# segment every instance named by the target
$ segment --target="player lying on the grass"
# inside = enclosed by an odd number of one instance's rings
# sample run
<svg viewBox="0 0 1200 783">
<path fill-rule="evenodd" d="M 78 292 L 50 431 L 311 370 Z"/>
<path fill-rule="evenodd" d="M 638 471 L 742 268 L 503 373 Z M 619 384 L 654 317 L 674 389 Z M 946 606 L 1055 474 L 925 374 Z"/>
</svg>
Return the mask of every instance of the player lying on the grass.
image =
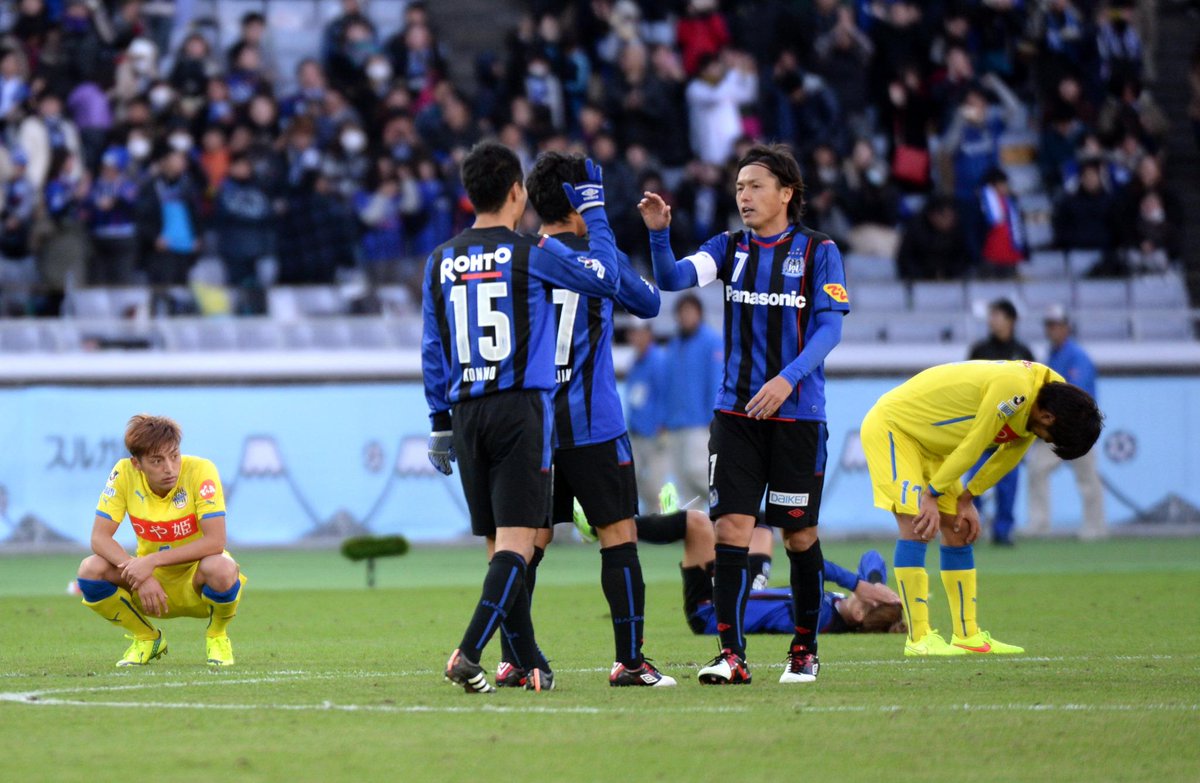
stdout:
<svg viewBox="0 0 1200 783">
<path fill-rule="evenodd" d="M 422 366 L 432 426 L 429 461 L 447 476 L 456 457 L 474 535 L 487 538 L 490 560 L 478 603 L 461 641 L 446 663 L 445 678 L 471 692 L 495 692 L 480 664 L 481 653 L 502 623 L 527 674 L 526 689 L 541 691 L 553 688 L 553 673 L 536 643 L 526 582 L 538 531 L 549 525 L 556 335 L 552 290 L 556 288 L 600 296 L 613 296 L 620 286 L 615 244 L 605 213 L 602 171 L 587 160 L 584 180 L 562 186 L 588 227 L 588 253 L 582 254 L 549 237 L 516 233 L 527 202 L 520 161 L 510 149 L 492 141 L 477 144 L 462 162 L 462 181 L 477 216 L 472 226 L 432 251 L 424 272 Z"/>
<path fill-rule="evenodd" d="M 847 594 L 824 590 L 818 625 L 818 633 L 875 632 L 901 632 L 905 630 L 898 595 L 886 586 L 887 567 L 882 555 L 870 549 L 861 556 L 856 573 L 825 559 L 825 579 L 851 592 Z M 684 613 L 690 628 L 697 634 L 714 635 L 718 633 L 712 586 L 712 573 L 716 541 L 712 523 L 707 515 L 697 510 L 679 510 L 671 513 L 639 516 L 636 521 L 639 538 L 648 543 L 665 544 L 683 540 L 684 552 L 680 565 L 684 598 Z M 757 526 L 752 536 L 749 559 L 753 582 L 744 619 L 744 629 L 747 634 L 768 633 L 788 634 L 794 631 L 790 588 L 766 588 L 771 562 L 774 535 L 769 527 Z"/>
<path fill-rule="evenodd" d="M 1104 419 L 1092 397 L 1044 365 L 1028 361 L 970 361 L 931 367 L 883 395 L 864 418 L 860 434 L 874 490 L 875 505 L 893 513 L 900 531 L 893 563 L 909 630 L 904 653 L 909 656 L 1022 653 L 1024 648 L 997 641 L 977 623 L 976 575 L 972 545 L 979 534 L 979 515 L 972 502 L 1017 464 L 1036 437 L 1048 443 L 1062 460 L 1073 460 L 1087 453 L 1099 437 Z M 930 626 L 928 616 L 928 577 L 925 568 L 926 546 L 941 531 L 941 572 L 954 626 L 949 644 Z M 985 450 L 995 447 L 995 452 L 964 488 L 961 478 Z"/>
<path fill-rule="evenodd" d="M 612 357 L 613 301 L 637 317 L 652 318 L 658 314 L 661 299 L 656 288 L 638 276 L 626 255 L 617 250 L 620 284 L 615 296 L 590 296 L 560 286 L 551 290 L 551 301 L 558 306 L 557 339 L 554 361 L 556 370 L 553 491 L 553 522 L 570 522 L 576 497 L 596 525 L 601 545 L 601 586 L 609 607 L 615 645 L 615 657 L 609 680 L 611 686 L 674 686 L 677 681 L 658 672 L 642 655 L 645 591 L 633 519 L 638 499 L 632 453 L 616 383 Z M 586 180 L 584 157 L 548 151 L 539 156 L 525 183 L 529 199 L 542 222 L 541 232 L 577 252 L 586 253 L 588 226 L 566 196 L 562 185 Z M 513 648 L 514 632 L 506 624 L 502 626 L 503 657 L 495 676 L 498 687 L 523 685 L 527 676 Z M 538 565 L 552 536 L 552 528 L 539 532 L 534 554 L 526 569 L 525 585 L 532 599 Z"/>
<path fill-rule="evenodd" d="M 206 657 L 208 665 L 227 666 L 235 663 L 227 627 L 236 614 L 246 578 L 224 547 L 226 542 L 226 515 L 223 492 L 217 469 L 211 461 L 179 453 L 182 435 L 179 425 L 167 417 L 138 414 L 129 419 L 124 442 L 131 456 L 118 462 L 111 471 L 96 510 L 91 539 L 93 554 L 81 562 L 77 577 L 84 604 L 110 622 L 125 629 L 132 642 L 117 666 L 144 665 L 167 652 L 167 641 L 149 618 L 186 617 L 207 618 Z M 137 538 L 137 555 L 131 558 L 113 536 L 127 513 Z"/>
</svg>

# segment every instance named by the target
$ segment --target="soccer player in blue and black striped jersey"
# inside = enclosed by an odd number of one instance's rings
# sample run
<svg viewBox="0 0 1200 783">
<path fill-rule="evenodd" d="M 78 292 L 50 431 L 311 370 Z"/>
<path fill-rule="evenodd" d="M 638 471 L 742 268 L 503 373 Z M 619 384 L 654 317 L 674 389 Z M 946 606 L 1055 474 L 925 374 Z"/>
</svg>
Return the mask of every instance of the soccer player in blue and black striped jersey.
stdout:
<svg viewBox="0 0 1200 783">
<path fill-rule="evenodd" d="M 794 631 L 781 683 L 814 682 L 818 674 L 817 631 L 823 588 L 823 562 L 817 528 L 826 459 L 826 438 L 823 360 L 841 338 L 841 318 L 850 310 L 841 256 L 832 239 L 802 226 L 803 183 L 798 165 L 787 146 L 753 146 L 737 164 L 736 200 L 746 231 L 725 232 L 707 240 L 697 252 L 677 261 L 669 243 L 670 209 L 659 195 L 647 192 L 638 207 L 649 230 L 655 277 L 662 290 L 680 290 L 721 280 L 725 295 L 725 366 L 710 430 L 709 502 L 717 533 L 714 573 L 714 597 L 721 651 L 698 675 L 704 684 L 750 683 L 751 674 L 745 663 L 744 616 L 751 583 L 748 568 L 748 551 L 756 516 L 766 495 L 765 523 L 782 529 L 791 566 Z"/>
<path fill-rule="evenodd" d="M 601 586 L 609 605 L 615 645 L 615 658 L 609 677 L 610 686 L 674 686 L 677 681 L 661 673 L 642 656 L 645 592 L 634 521 L 638 499 L 632 452 L 616 384 L 612 353 L 614 302 L 635 316 L 650 319 L 658 314 L 661 300 L 657 289 L 634 272 L 628 258 L 618 250 L 620 285 L 615 297 L 582 295 L 566 288 L 554 288 L 550 296 L 559 309 L 555 358 L 558 385 L 555 397 L 555 443 L 552 522 L 572 522 L 574 500 L 578 501 L 596 529 L 601 545 Z M 584 157 L 548 151 L 539 156 L 525 183 L 530 200 L 542 221 L 541 231 L 577 251 L 587 251 L 588 226 L 566 198 L 562 185 L 586 177 Z M 497 685 L 517 684 L 526 675 L 512 659 L 507 653 L 497 672 Z M 525 579 L 531 591 L 541 551 L 535 551 Z M 543 548 L 550 541 L 550 530 L 538 534 Z"/>
<path fill-rule="evenodd" d="M 604 210 L 604 193 L 600 169 L 587 160 L 583 179 L 575 185 L 563 183 L 566 196 L 588 227 L 588 251 L 578 252 L 549 237 L 525 236 L 515 231 L 527 201 L 519 158 L 504 146 L 486 141 L 473 148 L 462 163 L 462 181 L 477 214 L 473 226 L 432 251 L 426 265 L 423 292 L 422 366 L 432 425 L 428 457 L 437 469 L 448 476 L 456 456 L 474 534 L 487 538 L 491 560 L 477 607 L 461 643 L 448 660 L 445 677 L 470 692 L 494 691 L 478 661 L 485 646 L 502 623 L 511 631 L 520 663 L 528 672 L 526 689 L 543 690 L 553 687 L 553 674 L 536 644 L 524 579 L 538 531 L 548 527 L 555 377 L 556 328 L 552 289 L 612 297 L 620 287 L 615 244 Z"/>
</svg>

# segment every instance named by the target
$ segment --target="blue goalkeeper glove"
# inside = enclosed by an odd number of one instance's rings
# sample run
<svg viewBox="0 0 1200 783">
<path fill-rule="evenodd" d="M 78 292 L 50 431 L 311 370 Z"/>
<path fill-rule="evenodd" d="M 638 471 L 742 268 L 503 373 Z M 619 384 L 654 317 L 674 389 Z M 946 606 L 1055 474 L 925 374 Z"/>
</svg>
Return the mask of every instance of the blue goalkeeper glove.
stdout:
<svg viewBox="0 0 1200 783">
<path fill-rule="evenodd" d="M 430 434 L 428 445 L 428 458 L 433 467 L 443 474 L 449 476 L 452 472 L 451 463 L 455 461 L 456 457 L 452 443 L 452 431 L 435 431 Z"/>
<path fill-rule="evenodd" d="M 588 158 L 585 162 L 586 178 L 581 182 L 572 184 L 563 182 L 562 186 L 573 208 L 581 214 L 594 207 L 603 207 L 605 203 L 602 173 L 602 167 Z"/>
</svg>

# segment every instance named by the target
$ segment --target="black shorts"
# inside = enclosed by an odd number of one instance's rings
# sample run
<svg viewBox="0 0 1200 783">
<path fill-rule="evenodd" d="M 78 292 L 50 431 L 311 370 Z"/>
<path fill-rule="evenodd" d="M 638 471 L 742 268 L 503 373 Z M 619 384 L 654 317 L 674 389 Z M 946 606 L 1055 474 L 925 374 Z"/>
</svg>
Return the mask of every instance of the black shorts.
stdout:
<svg viewBox="0 0 1200 783">
<path fill-rule="evenodd" d="M 618 438 L 602 443 L 556 450 L 554 460 L 553 503 L 553 519 L 555 523 L 572 521 L 573 502 L 577 497 L 590 524 L 598 528 L 632 517 L 637 513 L 638 497 L 632 451 L 628 435 L 623 435 Z"/>
<path fill-rule="evenodd" d="M 520 390 L 489 395 L 457 404 L 452 410 L 453 444 L 457 457 L 457 466 L 470 514 L 473 535 L 491 537 L 499 527 L 545 528 L 549 525 L 553 412 L 552 393 L 530 390 Z"/>
<path fill-rule="evenodd" d="M 824 478 L 828 432 L 825 422 L 802 421 L 758 420 L 717 411 L 710 426 L 710 512 L 715 519 L 725 514 L 758 515 L 766 492 L 765 524 L 789 531 L 817 526 Z"/>
</svg>

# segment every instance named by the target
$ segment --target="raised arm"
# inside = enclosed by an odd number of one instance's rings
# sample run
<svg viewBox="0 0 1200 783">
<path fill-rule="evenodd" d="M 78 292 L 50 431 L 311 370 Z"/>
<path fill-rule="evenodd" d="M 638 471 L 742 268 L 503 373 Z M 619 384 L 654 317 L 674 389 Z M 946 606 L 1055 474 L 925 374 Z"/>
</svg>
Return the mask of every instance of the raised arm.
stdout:
<svg viewBox="0 0 1200 783">
<path fill-rule="evenodd" d="M 628 258 L 622 252 L 620 260 L 620 288 L 616 300 L 625 310 L 636 317 L 647 319 L 657 317 L 661 307 L 661 297 L 655 285 L 641 277 L 632 267 Z"/>
<path fill-rule="evenodd" d="M 724 234 L 709 240 L 698 252 L 681 260 L 676 260 L 670 245 L 669 227 L 671 219 L 671 209 L 657 193 L 645 192 L 637 207 L 650 234 L 651 257 L 656 281 L 661 290 L 678 291 L 697 286 L 704 286 L 716 279 L 719 266 L 724 254 L 723 246 Z M 713 252 L 718 243 L 723 247 L 715 256 Z"/>
<path fill-rule="evenodd" d="M 580 293 L 615 298 L 620 286 L 620 273 L 615 240 L 604 209 L 605 197 L 601 168 L 589 159 L 585 162 L 587 179 L 574 185 L 563 182 L 563 189 L 572 205 L 583 218 L 588 228 L 589 256 L 582 256 L 551 237 L 543 236 L 536 250 L 531 252 L 529 269 L 531 275 L 555 287 L 565 288 Z"/>
</svg>

